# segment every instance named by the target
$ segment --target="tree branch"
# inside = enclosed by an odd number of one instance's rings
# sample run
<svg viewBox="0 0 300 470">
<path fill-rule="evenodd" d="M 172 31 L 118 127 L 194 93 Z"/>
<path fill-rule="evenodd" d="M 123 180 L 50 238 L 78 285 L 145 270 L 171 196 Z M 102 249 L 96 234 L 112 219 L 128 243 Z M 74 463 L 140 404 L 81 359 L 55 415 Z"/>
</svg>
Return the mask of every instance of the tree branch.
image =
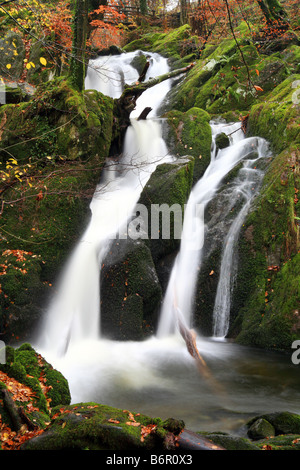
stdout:
<svg viewBox="0 0 300 470">
<path fill-rule="evenodd" d="M 123 144 L 124 136 L 128 126 L 130 125 L 130 114 L 135 109 L 137 100 L 144 91 L 164 81 L 187 72 L 196 64 L 192 63 L 184 68 L 177 69 L 144 82 L 139 81 L 130 85 L 125 85 L 124 90 L 120 98 L 116 99 L 114 103 L 114 117 L 113 136 L 110 151 L 110 156 L 120 155 Z"/>
</svg>

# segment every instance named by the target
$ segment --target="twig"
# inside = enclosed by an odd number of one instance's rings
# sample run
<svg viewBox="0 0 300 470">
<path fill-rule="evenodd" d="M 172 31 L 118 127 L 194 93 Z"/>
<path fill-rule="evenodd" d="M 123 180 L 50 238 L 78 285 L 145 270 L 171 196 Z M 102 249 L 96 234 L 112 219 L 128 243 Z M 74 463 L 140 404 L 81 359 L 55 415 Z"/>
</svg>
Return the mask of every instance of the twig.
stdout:
<svg viewBox="0 0 300 470">
<path fill-rule="evenodd" d="M 252 88 L 253 86 L 248 65 L 247 64 L 244 55 L 236 37 L 232 23 L 231 18 L 230 7 L 229 9 L 228 1 L 226 0 L 224 0 L 227 9 L 228 15 L 229 23 L 232 34 L 240 53 L 242 58 L 242 60 L 246 68 L 248 77 L 249 87 L 251 84 Z"/>
</svg>

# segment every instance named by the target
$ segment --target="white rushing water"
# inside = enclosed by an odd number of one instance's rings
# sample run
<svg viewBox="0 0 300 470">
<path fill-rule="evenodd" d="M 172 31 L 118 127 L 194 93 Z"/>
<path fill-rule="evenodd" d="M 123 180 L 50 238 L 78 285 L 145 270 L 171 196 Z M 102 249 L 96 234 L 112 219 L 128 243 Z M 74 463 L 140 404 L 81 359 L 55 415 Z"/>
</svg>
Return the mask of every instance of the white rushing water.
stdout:
<svg viewBox="0 0 300 470">
<path fill-rule="evenodd" d="M 212 142 L 211 161 L 204 174 L 192 190 L 186 207 L 180 249 L 172 270 L 162 309 L 158 332 L 159 337 L 167 336 L 176 330 L 176 324 L 178 317 L 187 327 L 191 328 L 193 309 L 193 303 L 198 274 L 201 269 L 202 253 L 206 229 L 205 208 L 215 195 L 223 179 L 239 162 L 244 161 L 243 175 L 239 178 L 232 194 L 233 200 L 242 195 L 245 200 L 245 203 L 232 224 L 224 244 L 225 249 L 221 265 L 221 274 L 216 299 L 214 329 L 214 336 L 225 336 L 227 332 L 230 310 L 231 278 L 234 244 L 237 239 L 241 226 L 255 194 L 254 188 L 255 180 L 261 180 L 262 172 L 257 169 L 253 169 L 255 162 L 266 155 L 267 147 L 265 140 L 260 138 L 245 138 L 239 123 L 232 124 L 212 124 Z M 230 137 L 230 146 L 221 150 L 216 149 L 215 139 L 218 134 L 223 132 Z M 257 152 L 257 158 L 249 160 L 246 157 L 255 151 Z"/>
<path fill-rule="evenodd" d="M 87 339 L 95 340 L 100 337 L 100 296 L 99 287 L 100 267 L 110 245 L 111 240 L 126 229 L 126 223 L 132 215 L 142 190 L 158 164 L 172 160 L 162 136 L 160 123 L 156 119 L 142 120 L 136 119 L 144 108 L 144 100 L 138 100 L 137 105 L 131 116 L 131 124 L 126 133 L 122 158 L 116 163 L 108 163 L 90 205 L 91 213 L 91 220 L 85 232 L 74 251 L 61 276 L 57 292 L 47 312 L 39 343 L 42 348 L 48 350 L 54 349 L 59 354 L 64 354 L 71 343 Z M 125 80 L 130 83 L 136 78 L 134 70 L 130 65 L 135 54 L 123 54 L 117 58 L 113 57 L 94 60 L 86 78 L 86 88 L 92 86 L 113 97 L 119 97 L 122 91 L 120 86 Z M 156 54 L 148 54 L 150 65 L 146 79 L 169 70 L 166 60 Z M 166 80 L 158 93 L 145 94 L 151 104 L 152 110 L 151 114 L 155 117 L 158 109 L 170 86 L 170 81 Z"/>
<path fill-rule="evenodd" d="M 227 324 L 229 303 L 224 301 L 229 295 L 232 272 L 233 248 L 245 214 L 253 197 L 254 160 L 248 159 L 250 151 L 256 150 L 259 155 L 263 154 L 262 139 L 245 139 L 240 130 L 236 132 L 238 125 L 212 124 L 213 137 L 223 131 L 231 135 L 232 146 L 217 153 L 213 144 L 210 166 L 191 193 L 186 209 L 180 250 L 173 268 L 162 311 L 158 335 L 141 342 L 108 340 L 101 337 L 99 280 L 101 261 L 109 249 L 111 238 L 124 229 L 143 188 L 157 164 L 172 159 L 164 142 L 158 117 L 160 105 L 170 87 L 170 82 L 166 81 L 144 93 L 138 101 L 137 108 L 131 115 L 131 124 L 126 133 L 122 158 L 118 163 L 108 163 L 91 202 L 91 220 L 59 280 L 57 292 L 47 313 L 37 348 L 42 355 L 68 379 L 73 403 L 92 401 L 165 418 L 176 417 L 185 421 L 187 429 L 230 431 L 238 428 L 245 417 L 254 412 L 285 409 L 296 410 L 295 396 L 299 396 L 299 376 L 294 374 L 286 375 L 290 365 L 285 359 L 260 354 L 233 344 L 197 337 L 197 346 L 216 380 L 226 392 L 220 396 L 195 369 L 195 362 L 188 352 L 182 338 L 175 334 L 177 315 L 181 315 L 186 325 L 191 326 L 193 311 L 193 297 L 198 273 L 201 266 L 203 240 L 206 236 L 204 210 L 196 211 L 197 206 L 205 208 L 216 194 L 225 175 L 241 161 L 245 161 L 244 170 L 237 179 L 232 199 L 241 195 L 244 202 L 233 221 L 226 240 L 218 292 L 216 299 L 217 324 Z M 86 88 L 95 88 L 115 98 L 121 95 L 123 84 L 134 82 L 139 74 L 130 64 L 136 53 L 102 58 L 92 61 L 86 81 Z M 147 54 L 151 63 L 146 79 L 168 71 L 167 61 L 156 54 Z M 153 109 L 146 121 L 137 121 L 136 117 L 149 103 Z M 253 387 L 255 387 L 255 400 L 251 400 Z M 226 316 L 219 311 L 226 305 Z"/>
</svg>

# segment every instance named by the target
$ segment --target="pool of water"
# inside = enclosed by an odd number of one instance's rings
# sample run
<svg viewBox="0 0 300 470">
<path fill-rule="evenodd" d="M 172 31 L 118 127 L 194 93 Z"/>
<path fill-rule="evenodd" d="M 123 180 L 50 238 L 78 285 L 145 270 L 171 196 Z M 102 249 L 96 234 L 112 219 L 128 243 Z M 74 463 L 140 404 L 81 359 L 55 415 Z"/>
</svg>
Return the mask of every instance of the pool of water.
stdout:
<svg viewBox="0 0 300 470">
<path fill-rule="evenodd" d="M 157 417 L 166 418 L 171 417 L 181 419 L 185 422 L 186 428 L 195 431 L 222 431 L 241 436 L 245 431 L 244 425 L 250 417 L 266 412 L 285 411 L 300 413 L 300 365 L 294 365 L 291 360 L 291 356 L 242 346 L 229 342 L 198 338 L 197 343 L 198 349 L 205 362 L 208 373 L 204 376 L 198 369 L 194 360 L 187 351 L 185 344 L 179 336 L 163 339 L 152 338 L 143 342 L 118 342 L 106 340 L 80 342 L 70 348 L 66 356 L 58 358 L 41 351 L 49 362 L 64 374 L 69 382 L 73 403 L 92 401 Z"/>
</svg>

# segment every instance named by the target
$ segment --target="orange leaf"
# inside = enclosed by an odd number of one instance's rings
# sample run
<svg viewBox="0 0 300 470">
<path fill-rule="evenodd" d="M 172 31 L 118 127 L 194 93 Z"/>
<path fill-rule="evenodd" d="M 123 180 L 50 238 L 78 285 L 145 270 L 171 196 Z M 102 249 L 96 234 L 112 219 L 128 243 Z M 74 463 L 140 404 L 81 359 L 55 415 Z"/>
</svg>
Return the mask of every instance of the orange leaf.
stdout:
<svg viewBox="0 0 300 470">
<path fill-rule="evenodd" d="M 260 86 L 254 85 L 254 88 L 258 91 L 264 91 Z"/>
</svg>

